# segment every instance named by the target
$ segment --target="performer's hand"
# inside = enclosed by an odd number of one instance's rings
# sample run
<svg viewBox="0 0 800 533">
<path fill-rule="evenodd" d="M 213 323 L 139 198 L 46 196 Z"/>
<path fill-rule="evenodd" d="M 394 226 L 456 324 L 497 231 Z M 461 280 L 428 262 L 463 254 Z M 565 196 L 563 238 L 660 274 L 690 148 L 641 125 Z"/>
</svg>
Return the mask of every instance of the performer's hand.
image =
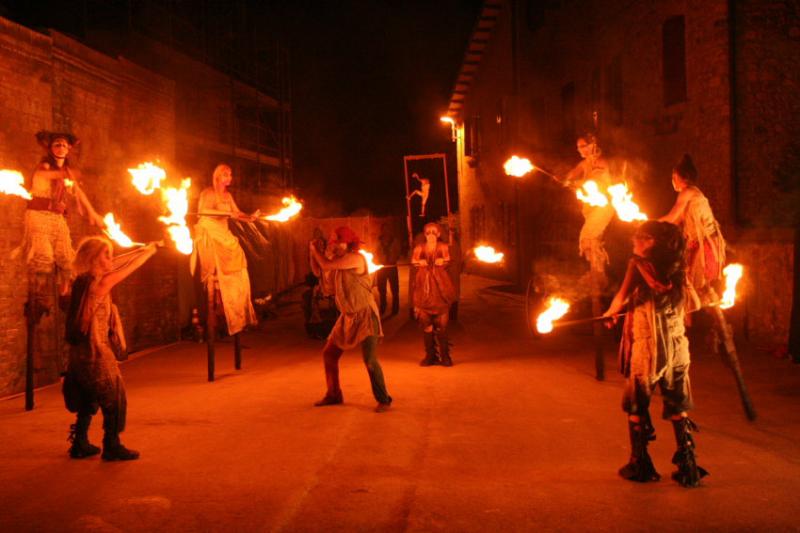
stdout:
<svg viewBox="0 0 800 533">
<path fill-rule="evenodd" d="M 444 265 L 444 261 L 442 258 L 438 258 L 434 260 L 434 265 L 436 266 L 440 266 Z"/>
<path fill-rule="evenodd" d="M 601 316 L 606 319 L 602 322 L 606 328 L 611 329 L 616 325 L 618 318 L 616 313 L 609 309 Z"/>
<path fill-rule="evenodd" d="M 417 266 L 422 267 L 427 267 L 428 265 L 428 263 L 426 259 L 421 259 L 416 262 Z"/>
</svg>

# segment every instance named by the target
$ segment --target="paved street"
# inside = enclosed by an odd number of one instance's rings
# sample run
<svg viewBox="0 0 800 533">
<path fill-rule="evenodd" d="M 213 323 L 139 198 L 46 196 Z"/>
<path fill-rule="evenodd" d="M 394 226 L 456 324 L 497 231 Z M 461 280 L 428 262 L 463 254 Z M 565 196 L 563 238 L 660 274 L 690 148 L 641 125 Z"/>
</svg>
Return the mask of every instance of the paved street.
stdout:
<svg viewBox="0 0 800 533">
<path fill-rule="evenodd" d="M 622 480 L 615 472 L 628 458 L 627 422 L 619 407 L 622 381 L 615 371 L 615 350 L 609 338 L 606 382 L 595 381 L 590 337 L 564 330 L 538 342 L 524 335 L 523 310 L 513 301 L 477 291 L 493 282 L 467 275 L 459 323 L 453 327 L 455 367 L 421 368 L 422 340 L 416 327 L 399 316 L 391 319 L 379 354 L 395 404 L 389 412 L 377 414 L 359 352 L 347 352 L 341 361 L 345 405 L 323 408 L 311 407 L 325 392 L 319 342 L 306 338 L 297 302 L 280 308 L 279 317 L 245 336 L 244 370 L 233 371 L 230 343 L 218 349 L 218 382 L 205 382 L 205 345 L 182 343 L 152 351 L 123 365 L 129 400 L 129 424 L 122 441 L 143 453 L 139 462 L 105 463 L 96 458 L 69 460 L 66 438 L 72 416 L 64 409 L 58 386 L 38 391 L 36 411 L 25 413 L 21 397 L 0 402 L 0 531 L 357 531 L 712 530 L 800 530 L 796 499 L 800 485 L 800 366 L 745 350 L 741 362 L 760 418 L 753 424 L 744 419 L 731 374 L 717 358 L 695 351 L 693 369 L 699 463 L 711 472 L 701 488 L 687 491 L 669 479 L 674 443 L 669 423 L 656 421 L 658 438 L 650 449 L 663 481 L 642 486 Z M 93 443 L 101 442 L 101 419 L 97 417 L 91 431 Z"/>
</svg>

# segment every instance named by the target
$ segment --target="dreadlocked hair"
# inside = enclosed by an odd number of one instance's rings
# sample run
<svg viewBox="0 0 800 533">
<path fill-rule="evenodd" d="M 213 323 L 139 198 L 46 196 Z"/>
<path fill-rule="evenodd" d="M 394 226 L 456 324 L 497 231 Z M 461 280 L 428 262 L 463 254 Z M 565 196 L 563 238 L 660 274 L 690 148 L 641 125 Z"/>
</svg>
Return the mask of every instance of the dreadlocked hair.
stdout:
<svg viewBox="0 0 800 533">
<path fill-rule="evenodd" d="M 112 243 L 107 238 L 98 236 L 91 236 L 82 239 L 78 247 L 73 264 L 74 271 L 78 275 L 86 273 L 90 271 L 98 257 L 106 250 L 112 250 Z"/>
<path fill-rule="evenodd" d="M 685 270 L 685 240 L 679 227 L 671 223 L 652 220 L 645 222 L 638 231 L 653 237 L 654 244 L 650 251 L 648 258 L 652 264 L 661 280 L 672 285 L 669 295 L 671 302 L 676 306 L 682 303 L 686 281 Z"/>
</svg>

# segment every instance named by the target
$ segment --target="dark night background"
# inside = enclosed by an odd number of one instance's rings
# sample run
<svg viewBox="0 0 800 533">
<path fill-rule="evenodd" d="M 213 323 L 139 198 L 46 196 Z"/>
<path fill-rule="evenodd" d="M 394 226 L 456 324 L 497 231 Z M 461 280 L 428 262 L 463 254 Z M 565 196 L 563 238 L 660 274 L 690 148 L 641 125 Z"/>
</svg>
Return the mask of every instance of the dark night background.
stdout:
<svg viewBox="0 0 800 533">
<path fill-rule="evenodd" d="M 307 198 L 314 214 L 325 216 L 340 215 L 366 209 L 377 215 L 405 213 L 402 155 L 406 154 L 444 152 L 456 159 L 447 127 L 438 121 L 446 109 L 450 92 L 461 61 L 467 40 L 481 5 L 481 0 L 393 1 L 348 0 L 327 2 L 257 1 L 247 2 L 247 16 L 256 17 L 263 35 L 278 37 L 290 50 L 293 115 L 294 184 L 301 196 Z M 71 2 L 0 0 L 0 14 L 32 27 L 51 27 L 81 38 L 87 13 L 98 7 L 90 0 Z M 203 2 L 172 1 L 164 3 L 189 15 L 201 9 Z M 104 15 L 116 10 L 123 19 L 129 4 L 122 1 L 103 3 Z M 211 29 L 212 38 L 225 38 L 222 30 L 217 35 Z"/>
</svg>

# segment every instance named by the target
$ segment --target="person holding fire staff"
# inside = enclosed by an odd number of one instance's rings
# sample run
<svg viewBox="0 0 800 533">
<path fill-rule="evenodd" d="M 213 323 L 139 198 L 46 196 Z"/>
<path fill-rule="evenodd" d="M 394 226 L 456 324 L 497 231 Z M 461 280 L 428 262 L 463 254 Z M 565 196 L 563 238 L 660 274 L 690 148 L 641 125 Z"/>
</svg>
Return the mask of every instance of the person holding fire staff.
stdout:
<svg viewBox="0 0 800 533">
<path fill-rule="evenodd" d="M 23 243 L 12 255 L 17 256 L 22 254 L 29 268 L 30 289 L 37 300 L 42 300 L 47 277 L 57 268 L 59 294 L 64 297 L 68 292 L 72 274 L 72 262 L 75 256 L 66 219 L 69 200 L 74 199 L 78 213 L 87 217 L 91 223 L 101 228 L 106 226 L 78 185 L 79 173 L 72 167 L 68 156 L 73 147 L 80 142 L 72 133 L 41 131 L 36 134 L 37 142 L 46 150 L 46 154 L 41 160 L 33 174 L 31 192 L 33 198 L 29 201 L 25 214 Z"/>
<path fill-rule="evenodd" d="M 69 361 L 63 385 L 63 392 L 66 406 L 69 411 L 77 414 L 77 420 L 71 427 L 69 456 L 76 459 L 84 458 L 100 453 L 100 449 L 89 442 L 88 431 L 92 417 L 99 408 L 102 412 L 104 433 L 102 459 L 109 461 L 138 459 L 139 452 L 126 448 L 120 441 L 119 434 L 125 429 L 127 405 L 125 388 L 117 361 L 125 358 L 124 338 L 118 312 L 111 299 L 111 290 L 140 267 L 156 253 L 157 245 L 153 242 L 131 253 L 114 258 L 112 243 L 104 237 L 95 236 L 84 239 L 79 246 L 74 264 L 78 276 L 74 283 L 66 323 L 66 337 L 70 347 Z"/>
<path fill-rule="evenodd" d="M 199 219 L 195 227 L 195 245 L 191 263 L 193 275 L 198 258 L 201 269 L 201 283 L 211 295 L 218 287 L 229 335 L 239 334 L 246 326 L 257 324 L 257 317 L 251 301 L 251 290 L 246 258 L 240 243 L 228 227 L 228 218 L 246 221 L 254 221 L 258 215 L 258 211 L 252 215 L 247 215 L 239 209 L 228 189 L 232 181 L 232 168 L 225 164 L 220 164 L 213 170 L 212 185 L 201 192 L 198 204 Z"/>
<path fill-rule="evenodd" d="M 604 277 L 605 267 L 610 260 L 604 246 L 604 232 L 614 216 L 615 211 L 612 205 L 608 204 L 604 206 L 594 206 L 584 202 L 582 210 L 585 221 L 579 233 L 579 254 L 589 262 L 591 271 Z M 576 141 L 577 150 L 583 160 L 567 174 L 562 183 L 566 187 L 577 189 L 581 188 L 587 181 L 593 181 L 597 184 L 600 191 L 606 191 L 608 186 L 612 185 L 612 179 L 607 161 L 603 156 L 595 135 L 587 132 L 579 136 Z"/>
<path fill-rule="evenodd" d="M 453 365 L 447 331 L 450 307 L 455 300 L 456 290 L 447 268 L 450 258 L 448 245 L 441 241 L 441 229 L 437 223 L 427 223 L 423 229 L 425 242 L 414 247 L 412 255 L 412 265 L 416 267 L 413 292 L 413 305 L 415 315 L 423 331 L 425 356 L 420 363 L 421 367 L 439 364 L 449 367 Z"/>
<path fill-rule="evenodd" d="M 622 404 L 628 415 L 631 455 L 628 463 L 618 470 L 624 479 L 641 482 L 656 481 L 660 478 L 647 451 L 648 443 L 655 439 L 655 430 L 649 414 L 649 406 L 654 388 L 659 385 L 663 398 L 663 418 L 671 420 L 677 445 L 672 461 L 678 468 L 671 477 L 684 487 L 695 487 L 707 472 L 696 464 L 692 434 L 698 428 L 686 413 L 693 407 L 689 377 L 690 357 L 689 347 L 684 328 L 686 275 L 684 262 L 685 242 L 679 228 L 667 222 L 647 221 L 639 228 L 633 238 L 633 256 L 629 262 L 623 283 L 604 316 L 614 320 L 627 303 L 627 308 L 620 347 L 620 369 L 627 379 Z"/>
<path fill-rule="evenodd" d="M 381 366 L 377 358 L 378 339 L 383 336 L 379 310 L 372 293 L 372 283 L 365 257 L 359 253 L 360 239 L 351 228 L 343 226 L 336 229 L 334 238 L 331 243 L 334 247 L 334 257 L 329 259 L 318 250 L 313 241 L 309 245 L 310 254 L 323 270 L 333 272 L 335 301 L 340 314 L 329 336 L 323 352 L 327 390 L 326 395 L 313 405 L 323 406 L 343 404 L 343 396 L 339 380 L 338 362 L 344 351 L 361 346 L 363 358 L 368 372 L 374 397 L 378 403 L 376 412 L 388 411 L 393 399 L 387 391 Z"/>
</svg>

